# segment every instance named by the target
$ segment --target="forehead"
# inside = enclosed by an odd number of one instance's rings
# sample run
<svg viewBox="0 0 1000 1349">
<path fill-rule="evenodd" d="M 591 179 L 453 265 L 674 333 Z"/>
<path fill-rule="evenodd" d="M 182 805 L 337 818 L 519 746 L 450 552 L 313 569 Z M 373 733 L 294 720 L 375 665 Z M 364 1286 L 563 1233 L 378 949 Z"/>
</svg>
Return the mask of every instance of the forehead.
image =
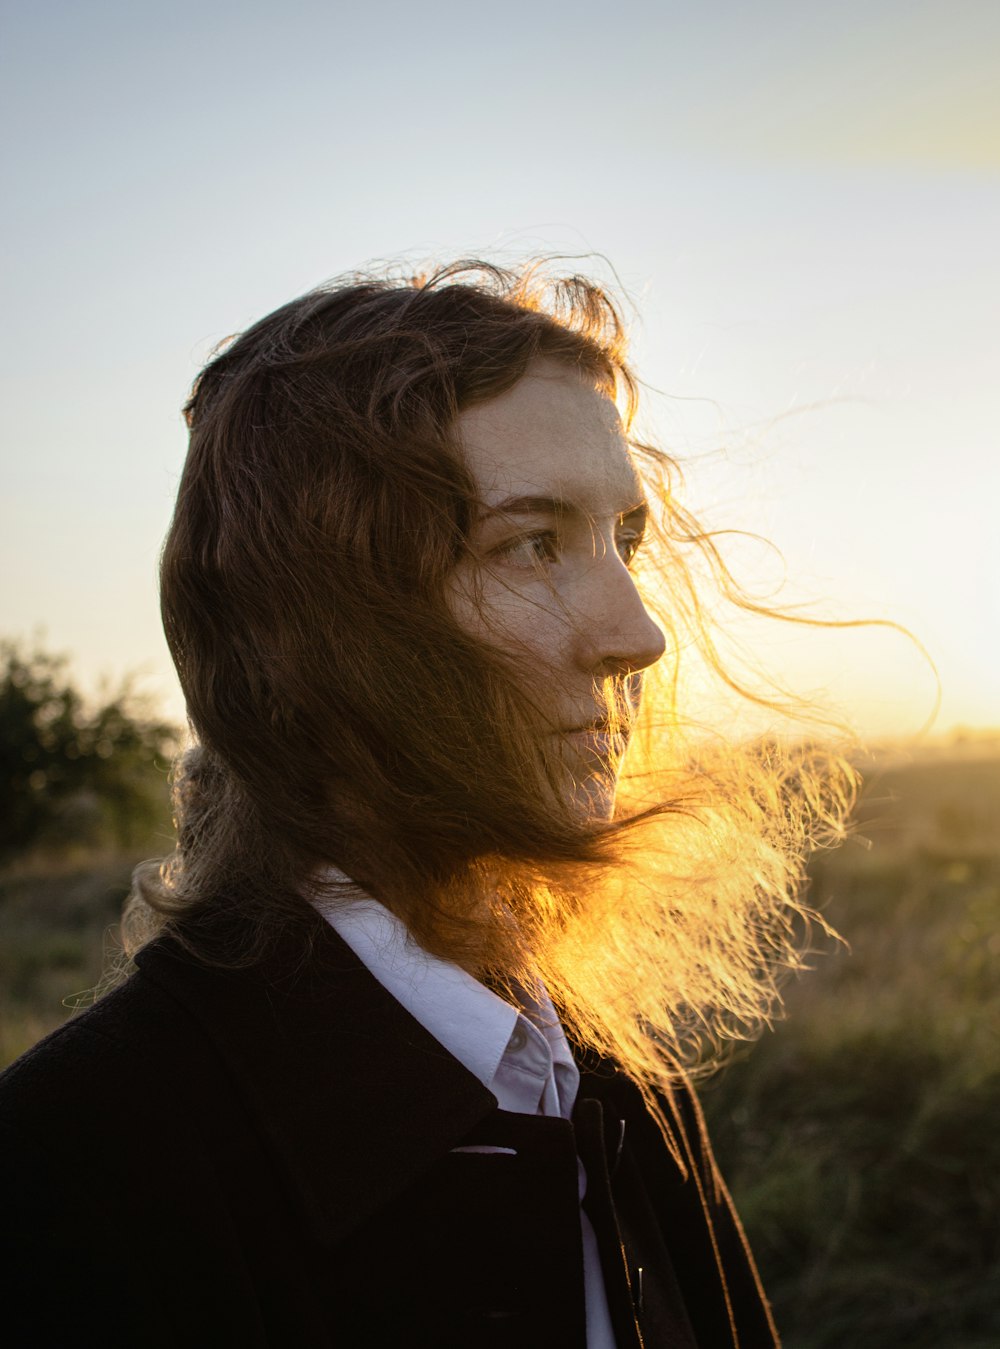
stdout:
<svg viewBox="0 0 1000 1349">
<path fill-rule="evenodd" d="M 458 439 L 483 501 L 494 506 L 507 497 L 538 495 L 564 500 L 592 514 L 622 513 L 640 501 L 642 492 L 614 401 L 579 372 L 551 360 L 537 361 L 513 388 L 493 400 L 461 413 L 457 419 Z"/>
</svg>

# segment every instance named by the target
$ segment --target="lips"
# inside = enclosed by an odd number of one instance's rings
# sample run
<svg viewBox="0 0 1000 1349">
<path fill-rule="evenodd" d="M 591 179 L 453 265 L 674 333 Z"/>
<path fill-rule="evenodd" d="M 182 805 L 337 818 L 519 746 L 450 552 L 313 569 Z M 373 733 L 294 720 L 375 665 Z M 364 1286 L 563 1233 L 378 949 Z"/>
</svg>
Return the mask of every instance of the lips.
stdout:
<svg viewBox="0 0 1000 1349">
<path fill-rule="evenodd" d="M 627 737 L 623 734 L 613 734 L 606 722 L 571 729 L 562 733 L 565 740 L 584 756 L 598 758 L 606 761 L 622 755 L 627 745 Z"/>
</svg>

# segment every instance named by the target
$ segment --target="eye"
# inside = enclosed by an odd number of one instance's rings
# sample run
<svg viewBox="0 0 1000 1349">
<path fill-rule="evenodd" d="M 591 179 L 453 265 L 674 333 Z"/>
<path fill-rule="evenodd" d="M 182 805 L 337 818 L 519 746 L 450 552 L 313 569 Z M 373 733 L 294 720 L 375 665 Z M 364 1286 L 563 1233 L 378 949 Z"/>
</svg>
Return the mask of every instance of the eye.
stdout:
<svg viewBox="0 0 1000 1349">
<path fill-rule="evenodd" d="M 560 547 L 558 535 L 554 530 L 542 530 L 519 536 L 506 542 L 493 550 L 493 556 L 508 564 L 521 567 L 534 568 L 541 564 L 550 564 L 560 561 Z"/>
<path fill-rule="evenodd" d="M 644 536 L 644 530 L 642 526 L 623 522 L 616 531 L 615 540 L 617 550 L 624 564 L 628 566 L 632 563 L 642 544 Z"/>
</svg>

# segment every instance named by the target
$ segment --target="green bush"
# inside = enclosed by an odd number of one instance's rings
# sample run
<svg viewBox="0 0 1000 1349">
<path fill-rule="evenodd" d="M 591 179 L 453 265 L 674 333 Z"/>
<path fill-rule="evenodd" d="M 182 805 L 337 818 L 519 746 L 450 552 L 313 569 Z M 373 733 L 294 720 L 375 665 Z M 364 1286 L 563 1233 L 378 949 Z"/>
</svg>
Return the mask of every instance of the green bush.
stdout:
<svg viewBox="0 0 1000 1349">
<path fill-rule="evenodd" d="M 0 863 L 38 849 L 51 852 L 77 846 L 125 849 L 137 846 L 167 817 L 167 767 L 177 742 L 177 730 L 166 723 L 143 715 L 127 681 L 108 701 L 90 708 L 67 675 L 65 658 L 7 641 L 0 642 Z"/>
</svg>

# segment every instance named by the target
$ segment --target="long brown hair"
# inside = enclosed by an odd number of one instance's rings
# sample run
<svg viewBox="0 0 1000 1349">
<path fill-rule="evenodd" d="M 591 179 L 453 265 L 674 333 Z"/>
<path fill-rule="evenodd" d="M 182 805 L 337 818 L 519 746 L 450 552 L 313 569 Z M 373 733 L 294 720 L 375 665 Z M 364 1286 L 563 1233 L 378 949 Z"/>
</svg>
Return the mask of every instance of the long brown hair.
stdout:
<svg viewBox="0 0 1000 1349">
<path fill-rule="evenodd" d="M 147 873 L 132 920 L 146 935 L 166 925 L 194 949 L 208 950 L 213 921 L 226 916 L 226 961 L 257 960 L 277 931 L 301 920 L 330 867 L 340 869 L 401 916 L 422 945 L 505 983 L 541 977 L 577 1038 L 616 1057 L 646 1085 L 666 1080 L 671 1062 L 696 1055 L 703 1037 L 743 1033 L 774 1007 L 777 973 L 800 959 L 803 861 L 811 847 L 841 833 L 853 788 L 849 770 L 832 754 L 783 746 L 735 745 L 688 733 L 677 698 L 684 652 L 692 645 L 730 686 L 705 622 L 691 556 L 720 565 L 714 544 L 676 500 L 673 461 L 650 446 L 633 446 L 656 500 L 644 583 L 670 634 L 670 654 L 649 686 L 637 743 L 625 766 L 619 810 L 613 822 L 584 821 L 553 787 L 552 770 L 538 754 L 532 710 L 501 653 L 470 635 L 448 608 L 445 584 L 467 545 L 477 495 L 454 435 L 458 413 L 508 391 L 540 357 L 576 368 L 619 402 L 628 430 L 639 399 L 619 308 L 607 291 L 579 276 L 550 282 L 536 266 L 515 274 L 479 262 L 456 264 L 423 278 L 360 277 L 324 286 L 274 312 L 225 346 L 201 373 L 186 408 L 191 443 L 162 560 L 162 611 L 197 745 L 177 774 L 178 849 L 154 877 Z M 621 715 L 620 690 L 605 682 L 609 715 Z"/>
</svg>

